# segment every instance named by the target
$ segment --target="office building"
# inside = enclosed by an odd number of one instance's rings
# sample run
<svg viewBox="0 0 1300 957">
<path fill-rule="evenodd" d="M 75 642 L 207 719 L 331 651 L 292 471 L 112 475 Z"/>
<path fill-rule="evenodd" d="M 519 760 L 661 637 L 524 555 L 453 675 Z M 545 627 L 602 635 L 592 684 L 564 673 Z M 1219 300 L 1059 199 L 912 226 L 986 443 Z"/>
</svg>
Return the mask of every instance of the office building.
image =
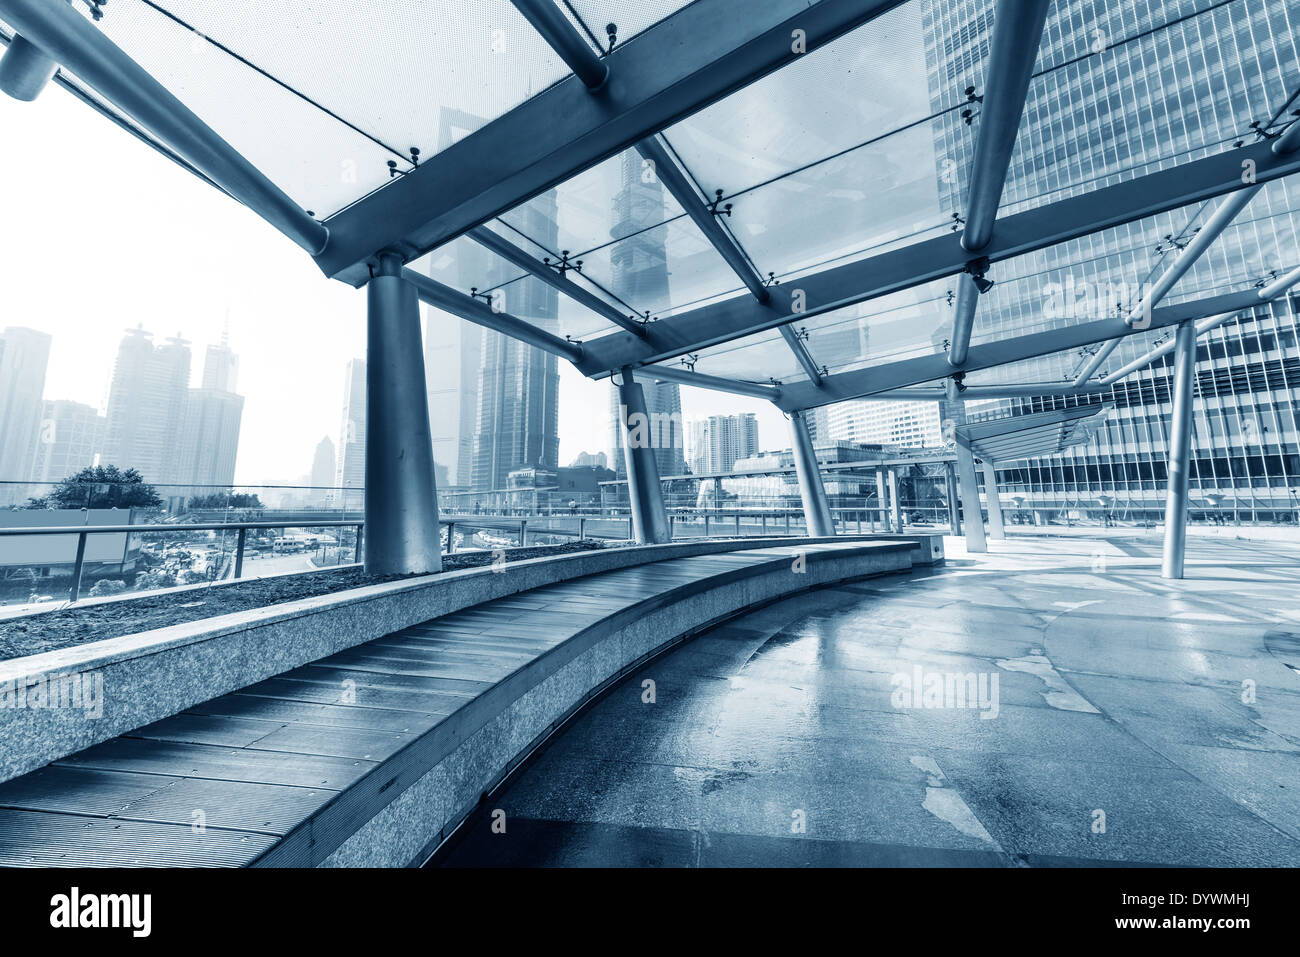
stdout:
<svg viewBox="0 0 1300 957">
<path fill-rule="evenodd" d="M 364 508 L 366 415 L 366 362 L 361 359 L 353 359 L 348 362 L 345 372 L 342 410 L 336 472 L 334 484 L 340 491 L 340 506 L 349 509 Z"/>
<path fill-rule="evenodd" d="M 188 341 L 177 336 L 155 345 L 150 332 L 138 327 L 127 331 L 119 347 L 112 378 L 107 409 L 106 434 L 101 464 L 116 466 L 123 471 L 134 468 L 140 472 L 146 482 L 157 485 L 175 484 L 186 479 L 179 450 L 186 411 L 190 373 L 191 353 Z"/>
<path fill-rule="evenodd" d="M 34 330 L 20 327 L 8 327 L 0 336 L 0 482 L 16 484 L 0 484 L 0 505 L 20 503 L 28 496 L 28 489 L 24 483 L 30 471 L 34 444 L 38 438 L 43 410 L 43 394 L 51 341 L 51 336 Z"/>
</svg>

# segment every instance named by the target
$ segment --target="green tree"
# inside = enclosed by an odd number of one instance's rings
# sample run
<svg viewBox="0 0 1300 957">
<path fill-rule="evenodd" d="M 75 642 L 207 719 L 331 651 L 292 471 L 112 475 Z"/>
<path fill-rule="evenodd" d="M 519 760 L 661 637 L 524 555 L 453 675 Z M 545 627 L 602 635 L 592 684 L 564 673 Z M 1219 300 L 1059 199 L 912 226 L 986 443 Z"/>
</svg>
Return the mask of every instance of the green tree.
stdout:
<svg viewBox="0 0 1300 957">
<path fill-rule="evenodd" d="M 196 496 L 189 500 L 189 508 L 194 509 L 213 509 L 230 507 L 243 509 L 264 507 L 258 495 L 254 493 L 213 493 L 208 495 Z"/>
<path fill-rule="evenodd" d="M 147 508 L 162 505 L 162 500 L 152 485 L 147 483 L 136 469 L 119 470 L 115 465 L 84 468 L 79 472 L 64 479 L 45 497 L 29 499 L 27 507 L 35 509 L 82 508 L 100 509 L 107 508 Z"/>
</svg>

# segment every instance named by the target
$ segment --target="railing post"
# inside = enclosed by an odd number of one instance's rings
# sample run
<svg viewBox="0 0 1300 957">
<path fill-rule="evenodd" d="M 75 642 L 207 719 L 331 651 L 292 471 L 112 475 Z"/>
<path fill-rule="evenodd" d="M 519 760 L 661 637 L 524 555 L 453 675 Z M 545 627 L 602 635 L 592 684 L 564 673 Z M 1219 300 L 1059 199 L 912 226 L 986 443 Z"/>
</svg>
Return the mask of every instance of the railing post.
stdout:
<svg viewBox="0 0 1300 957">
<path fill-rule="evenodd" d="M 586 520 L 584 516 L 579 519 L 579 540 L 585 540 L 585 522 Z"/>
<path fill-rule="evenodd" d="M 791 514 L 787 511 L 785 515 L 785 533 L 788 538 L 791 533 Z"/>
<path fill-rule="evenodd" d="M 703 517 L 703 537 L 708 538 L 710 535 L 710 521 L 709 514 L 706 512 Z"/>
<path fill-rule="evenodd" d="M 85 551 L 88 534 L 84 531 L 79 533 L 76 553 L 69 592 L 69 603 L 74 603 L 78 600 L 83 572 Z"/>
<path fill-rule="evenodd" d="M 233 578 L 237 579 L 242 576 L 243 564 L 245 549 L 247 526 L 242 526 L 238 529 Z"/>
<path fill-rule="evenodd" d="M 358 525 L 356 528 L 356 538 L 354 554 L 354 563 L 360 563 L 361 559 L 364 528 L 364 525 Z"/>
<path fill-rule="evenodd" d="M 448 532 L 448 544 L 447 551 L 449 555 L 455 552 L 455 532 L 456 526 L 454 522 L 450 522 L 447 526 Z"/>
<path fill-rule="evenodd" d="M 520 547 L 526 546 L 527 520 L 521 520 L 519 534 Z"/>
</svg>

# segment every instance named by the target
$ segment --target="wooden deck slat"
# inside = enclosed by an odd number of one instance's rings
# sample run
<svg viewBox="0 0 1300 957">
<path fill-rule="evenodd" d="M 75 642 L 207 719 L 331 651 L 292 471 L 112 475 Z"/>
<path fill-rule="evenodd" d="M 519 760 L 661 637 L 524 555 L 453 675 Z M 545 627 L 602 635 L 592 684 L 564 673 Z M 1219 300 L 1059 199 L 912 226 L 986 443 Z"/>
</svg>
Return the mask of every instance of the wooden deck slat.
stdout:
<svg viewBox="0 0 1300 957">
<path fill-rule="evenodd" d="M 288 689 L 284 698 L 262 696 L 246 692 L 227 695 L 189 709 L 191 713 L 240 717 L 250 717 L 331 727 L 410 732 L 430 728 L 444 716 L 428 712 L 321 703 L 304 700 L 289 700 L 287 694 L 297 689 Z M 278 685 L 266 690 L 280 690 Z"/>
<path fill-rule="evenodd" d="M 355 759 L 229 748 L 122 737 L 97 745 L 57 763 L 63 766 L 146 772 L 165 775 L 277 784 L 340 791 L 378 763 Z"/>
<path fill-rule="evenodd" d="M 792 548 L 781 548 L 676 559 L 605 572 L 509 596 L 408 628 L 207 702 L 0 786 L 0 864 L 236 865 L 250 862 L 286 834 L 292 844 L 302 833 L 298 825 L 359 781 L 358 791 L 370 787 L 382 762 L 415 753 L 407 748 L 493 685 L 584 629 L 636 604 L 705 578 L 796 553 Z M 196 811 L 204 815 L 206 834 L 192 833 Z"/>
</svg>

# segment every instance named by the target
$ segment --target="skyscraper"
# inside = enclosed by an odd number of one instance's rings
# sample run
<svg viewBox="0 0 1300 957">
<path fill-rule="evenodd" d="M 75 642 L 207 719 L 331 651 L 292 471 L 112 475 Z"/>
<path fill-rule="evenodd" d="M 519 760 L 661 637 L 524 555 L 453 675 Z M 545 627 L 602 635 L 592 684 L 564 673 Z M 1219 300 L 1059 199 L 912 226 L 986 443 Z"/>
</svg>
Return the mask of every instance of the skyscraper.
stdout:
<svg viewBox="0 0 1300 957">
<path fill-rule="evenodd" d="M 50 335 L 26 328 L 8 327 L 0 337 L 0 482 L 26 482 L 30 472 L 34 447 L 39 431 L 42 414 L 42 399 L 51 341 Z M 29 495 L 26 485 L 4 484 L 0 486 L 0 504 L 14 504 L 22 501 Z"/>
<path fill-rule="evenodd" d="M 828 406 L 824 419 L 824 434 L 817 437 L 832 441 L 842 440 L 857 443 L 880 444 L 914 448 L 926 447 L 935 448 L 943 445 L 939 403 L 929 402 L 878 400 L 856 400 Z"/>
<path fill-rule="evenodd" d="M 479 410 L 478 401 L 482 361 L 483 329 L 432 307 L 425 306 L 424 353 L 431 436 L 439 490 L 446 490 L 452 487 L 469 487 L 472 481 L 474 446 Z M 488 267 L 488 252 L 477 245 L 462 241 L 455 261 L 456 277 L 439 277 L 458 288 L 466 288 L 476 282 L 466 277 L 484 275 Z"/>
<path fill-rule="evenodd" d="M 232 393 L 236 391 L 238 367 L 238 358 L 228 344 L 227 334 L 223 333 L 221 343 L 208 345 L 205 355 L 201 388 Z"/>
<path fill-rule="evenodd" d="M 191 354 L 188 342 L 178 336 L 155 347 L 151 334 L 138 327 L 127 332 L 120 345 L 114 368 L 108 403 L 105 446 L 101 459 L 101 464 L 118 466 L 121 470 L 137 469 L 148 483 L 169 484 L 184 480 L 184 473 L 178 452 L 184 420 L 190 373 Z"/>
<path fill-rule="evenodd" d="M 346 367 L 336 474 L 334 485 L 343 490 L 340 506 L 350 509 L 364 508 L 366 416 L 366 361 L 361 359 L 351 359 Z"/>
<path fill-rule="evenodd" d="M 322 505 L 331 503 L 333 499 L 332 488 L 336 480 L 336 460 L 335 445 L 329 437 L 325 435 L 316 446 L 308 482 L 312 489 L 308 497 L 312 503 Z"/>
<path fill-rule="evenodd" d="M 632 149 L 622 156 L 621 187 L 614 199 L 611 237 L 618 241 L 611 258 L 611 292 L 623 301 L 634 304 L 644 301 L 666 301 L 669 282 L 664 230 L 645 228 L 663 221 L 665 199 L 662 184 L 656 176 L 649 175 L 638 153 Z M 670 423 L 673 427 L 665 434 L 661 427 L 653 430 L 659 438 L 654 451 L 660 476 L 685 474 L 685 439 L 681 417 L 682 412 L 679 385 L 640 378 L 647 410 L 653 421 Z M 610 410 L 610 465 L 621 478 L 627 476 L 618 391 L 611 381 Z"/>
<path fill-rule="evenodd" d="M 689 463 L 692 473 L 698 475 L 732 472 L 737 460 L 753 457 L 759 454 L 758 423 L 754 413 L 745 413 L 728 416 L 714 416 L 692 421 L 689 425 Z"/>
<path fill-rule="evenodd" d="M 220 345 L 210 345 L 205 354 L 201 388 L 188 390 L 178 449 L 179 484 L 192 486 L 191 495 L 210 494 L 216 487 L 233 485 L 244 399 L 235 392 L 238 360 L 223 336 Z"/>
<path fill-rule="evenodd" d="M 1003 197 L 1003 214 L 1041 205 L 1204 156 L 1256 136 L 1250 124 L 1286 118 L 1300 58 L 1300 10 L 1294 3 L 1084 2 L 1055 5 L 1048 19 Z M 1292 297 L 1253 309 L 1201 338 L 1198 348 L 1198 385 L 1193 417 L 1192 508 L 1220 500 L 1239 513 L 1291 521 L 1300 484 L 1298 301 Z M 1165 270 L 1218 203 L 1177 210 L 995 265 L 989 276 L 999 282 L 980 302 L 975 335 L 1013 335 L 1030 328 L 1096 319 L 1136 305 L 1142 288 Z M 1092 443 L 1050 458 L 998 463 L 1001 490 L 1024 495 L 1026 506 L 1094 507 L 1107 496 L 1132 517 L 1157 517 L 1164 507 L 1172 357 L 1116 382 L 1105 397 L 1115 408 Z M 968 157 L 978 130 L 962 118 L 963 89 L 982 84 L 995 22 L 990 0 L 925 0 L 923 16 L 936 152 L 941 159 Z M 1294 177 L 1269 184 L 1168 295 L 1167 302 L 1239 290 L 1300 261 Z M 1087 351 L 1023 362 L 1014 372 L 1022 380 L 1069 381 L 1090 358 Z M 1055 397 L 968 407 L 972 416 L 1032 411 L 1090 400 Z M 1101 371 L 1115 370 L 1149 349 L 1159 335 L 1147 332 L 1124 340 Z M 942 210 L 958 214 L 964 207 L 961 177 L 939 176 Z M 1046 316 L 1046 307 L 1063 287 L 1072 291 L 1064 316 Z M 1107 291 L 1083 300 L 1083 289 Z"/>
<path fill-rule="evenodd" d="M 31 480 L 36 483 L 55 483 L 87 467 L 94 465 L 95 457 L 101 450 L 106 420 L 94 406 L 67 400 L 44 401 L 42 416 L 33 454 Z M 37 494 L 45 494 L 49 488 L 36 489 Z"/>
<path fill-rule="evenodd" d="M 554 469 L 559 465 L 558 432 L 559 373 L 557 357 L 494 331 L 483 330 L 478 391 L 477 425 L 470 479 L 475 490 L 505 490 L 509 473 L 526 466 Z M 500 285 L 504 277 L 493 268 L 488 270 L 491 285 L 500 289 L 504 311 L 523 316 L 547 330 L 555 333 L 558 319 L 558 292 L 539 281 L 518 281 Z M 512 220 L 521 231 L 553 249 L 557 240 L 557 202 L 554 192 L 543 194 L 512 213 Z"/>
</svg>

